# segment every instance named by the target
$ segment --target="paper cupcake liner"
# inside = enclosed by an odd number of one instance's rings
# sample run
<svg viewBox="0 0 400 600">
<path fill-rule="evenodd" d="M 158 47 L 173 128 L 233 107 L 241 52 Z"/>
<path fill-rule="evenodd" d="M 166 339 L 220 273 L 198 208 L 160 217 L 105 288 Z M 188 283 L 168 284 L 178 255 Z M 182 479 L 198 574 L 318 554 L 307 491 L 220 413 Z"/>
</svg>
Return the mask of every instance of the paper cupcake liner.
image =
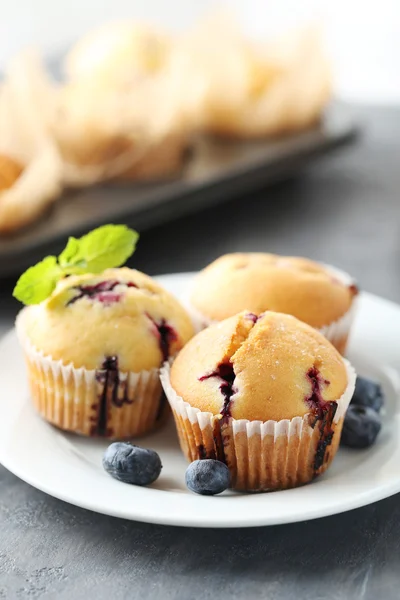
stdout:
<svg viewBox="0 0 400 600">
<path fill-rule="evenodd" d="M 337 320 L 318 329 L 332 344 L 343 356 L 345 354 L 348 338 L 354 321 L 358 306 L 358 291 L 353 299 L 349 310 Z M 210 319 L 193 306 L 190 301 L 190 289 L 182 299 L 183 305 L 191 317 L 194 328 L 198 332 L 205 328 L 218 322 L 217 320 Z M 342 283 L 349 286 L 355 285 L 355 281 L 350 275 L 343 271 L 329 265 L 323 265 L 329 271 Z"/>
<path fill-rule="evenodd" d="M 215 458 L 226 463 L 231 473 L 231 488 L 241 491 L 264 491 L 289 488 L 305 484 L 324 472 L 330 465 L 338 448 L 345 414 L 353 394 L 356 377 L 355 371 L 348 361 L 344 360 L 348 378 L 348 385 L 343 395 L 334 402 L 330 402 L 330 409 L 325 412 L 322 419 L 318 419 L 311 413 L 288 420 L 251 421 L 243 419 L 239 420 L 232 418 L 226 420 L 217 415 L 194 408 L 177 395 L 170 383 L 170 366 L 166 363 L 161 370 L 160 378 L 165 392 L 172 409 L 182 451 L 190 462 L 198 459 Z"/>
<path fill-rule="evenodd" d="M 347 344 L 351 329 L 353 323 L 356 315 L 358 304 L 358 298 L 356 295 L 352 301 L 351 307 L 342 317 L 328 325 L 318 329 L 342 355 L 346 353 Z"/>
<path fill-rule="evenodd" d="M 162 391 L 157 368 L 146 371 L 125 373 L 113 368 L 94 370 L 74 367 L 55 360 L 39 351 L 28 341 L 23 333 L 18 318 L 17 323 L 18 335 L 24 350 L 28 373 L 29 386 L 33 403 L 38 413 L 47 421 L 61 429 L 88 436 L 96 436 L 110 438 L 129 438 L 145 434 L 163 423 L 169 411 L 168 404 Z"/>
<path fill-rule="evenodd" d="M 349 287 L 354 286 L 356 292 L 353 297 L 351 305 L 348 311 L 341 317 L 337 320 L 318 329 L 332 344 L 343 356 L 345 353 L 350 332 L 357 312 L 359 301 L 359 293 L 354 278 L 344 271 L 333 266 L 324 264 L 325 268 L 343 284 Z"/>
</svg>

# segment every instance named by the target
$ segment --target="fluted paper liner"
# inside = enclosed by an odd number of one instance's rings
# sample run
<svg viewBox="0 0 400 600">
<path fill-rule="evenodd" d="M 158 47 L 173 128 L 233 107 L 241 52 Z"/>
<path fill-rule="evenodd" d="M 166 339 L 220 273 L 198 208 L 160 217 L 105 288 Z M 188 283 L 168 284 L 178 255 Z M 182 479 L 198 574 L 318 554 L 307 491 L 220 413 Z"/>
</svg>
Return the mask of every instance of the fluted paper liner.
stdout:
<svg viewBox="0 0 400 600">
<path fill-rule="evenodd" d="M 337 320 L 318 329 L 332 344 L 343 356 L 345 352 L 350 331 L 357 311 L 358 303 L 358 292 L 354 297 L 348 311 Z M 196 333 L 207 327 L 218 322 L 207 317 L 192 305 L 189 298 L 190 294 L 190 289 L 182 302 L 191 317 Z M 328 271 L 342 283 L 349 286 L 354 285 L 354 279 L 348 274 L 343 271 L 329 265 L 324 265 Z"/>
<path fill-rule="evenodd" d="M 145 434 L 160 425 L 166 418 L 169 408 L 162 391 L 159 376 L 159 369 L 155 368 L 147 371 L 125 373 L 118 370 L 89 370 L 85 368 L 75 368 L 72 364 L 66 365 L 47 356 L 33 346 L 24 333 L 20 315 L 17 320 L 17 333 L 25 354 L 31 398 L 38 413 L 46 420 L 61 429 L 88 436 L 97 436 L 118 439 L 129 438 Z"/>
<path fill-rule="evenodd" d="M 345 414 L 354 391 L 356 374 L 349 362 L 344 359 L 348 378 L 348 385 L 343 395 L 335 401 L 330 403 L 330 409 L 325 411 L 322 419 L 318 419 L 311 413 L 288 420 L 251 421 L 243 419 L 239 420 L 232 418 L 226 419 L 208 412 L 203 412 L 184 401 L 173 389 L 170 382 L 170 366 L 166 363 L 161 370 L 161 382 L 173 412 L 180 443 L 183 453 L 190 462 L 197 459 L 216 458 L 226 463 L 231 473 L 231 488 L 241 491 L 265 491 L 295 487 L 308 482 L 325 471 L 331 463 L 338 448 Z"/>
</svg>

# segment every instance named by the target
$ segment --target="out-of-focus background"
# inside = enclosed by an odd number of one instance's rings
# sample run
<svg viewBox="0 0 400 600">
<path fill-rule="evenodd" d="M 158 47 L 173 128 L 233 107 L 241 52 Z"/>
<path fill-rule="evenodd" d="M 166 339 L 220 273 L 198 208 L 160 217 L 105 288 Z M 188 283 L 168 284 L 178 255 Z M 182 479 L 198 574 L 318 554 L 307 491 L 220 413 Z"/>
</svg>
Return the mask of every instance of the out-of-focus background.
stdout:
<svg viewBox="0 0 400 600">
<path fill-rule="evenodd" d="M 346 263 L 365 260 L 364 243 L 355 244 L 349 253 L 326 230 L 338 228 L 327 216 L 311 239 L 295 218 L 293 222 L 297 237 L 280 243 L 286 217 L 302 196 L 307 210 L 311 212 L 313 192 L 320 211 L 334 210 L 336 218 L 346 223 L 351 209 L 356 227 L 364 219 L 358 239 L 367 238 L 381 222 L 386 248 L 398 240 L 390 214 L 397 213 L 397 201 L 390 191 L 397 188 L 397 169 L 388 170 L 396 159 L 400 81 L 400 2 L 396 0 L 302 0 L 241 0 L 221 1 L 103 0 L 17 0 L 3 5 L 0 23 L 0 70 L 6 74 L 0 85 L 0 276 L 15 275 L 45 254 L 60 251 L 68 234 L 78 235 L 101 223 L 120 221 L 133 225 L 144 235 L 136 259 L 153 272 L 199 268 L 218 252 L 211 244 L 200 251 L 198 241 L 213 225 L 217 202 L 224 201 L 225 220 L 245 209 L 251 198 L 261 197 L 266 218 L 257 220 L 265 227 L 280 189 L 269 185 L 282 180 L 282 195 L 289 208 L 277 217 L 278 227 L 267 236 L 254 237 L 250 213 L 238 236 L 234 225 L 235 245 L 231 244 L 227 228 L 215 239 L 220 250 L 251 249 L 303 254 L 348 268 Z M 164 228 L 169 250 L 160 256 L 150 239 L 161 239 L 156 228 Z M 300 189 L 307 176 L 322 179 L 325 173 L 332 185 Z M 191 253 L 186 252 L 188 222 L 178 221 L 192 212 Z M 381 260 L 363 274 L 378 289 L 372 270 L 381 271 Z M 358 211 L 367 196 L 371 199 L 371 213 Z M 343 150 L 325 162 L 316 161 L 339 147 Z M 386 293 L 395 297 L 391 276 Z M 180 235 L 169 236 L 171 223 Z M 388 173 L 372 175 L 371 168 Z M 298 177 L 291 194 L 291 178 Z M 378 219 L 372 216 L 380 202 Z"/>
<path fill-rule="evenodd" d="M 336 91 L 339 96 L 354 101 L 392 103 L 400 100 L 400 2 L 396 0 L 313 0 L 230 0 L 229 7 L 236 12 L 248 32 L 255 35 L 278 31 L 291 26 L 317 19 L 324 25 L 327 43 L 334 67 Z M 0 68 L 15 53 L 27 45 L 39 45 L 47 55 L 59 54 L 74 40 L 91 28 L 111 19 L 130 18 L 141 19 L 179 30 L 184 29 L 207 11 L 224 6 L 221 2 L 209 0 L 134 0 L 72 0 L 55 2 L 51 0 L 15 0 L 11 2 L 3 2 L 0 23 Z"/>
</svg>

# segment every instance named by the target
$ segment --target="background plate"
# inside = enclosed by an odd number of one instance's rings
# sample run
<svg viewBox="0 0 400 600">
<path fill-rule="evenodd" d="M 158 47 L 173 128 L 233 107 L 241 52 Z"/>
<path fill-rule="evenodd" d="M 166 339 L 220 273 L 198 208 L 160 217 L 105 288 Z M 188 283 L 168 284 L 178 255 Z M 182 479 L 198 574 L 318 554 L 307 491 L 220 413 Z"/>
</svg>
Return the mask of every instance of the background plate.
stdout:
<svg viewBox="0 0 400 600">
<path fill-rule="evenodd" d="M 228 492 L 216 497 L 201 497 L 188 492 L 184 483 L 186 463 L 180 451 L 172 421 L 163 431 L 141 439 L 140 444 L 154 448 L 160 453 L 164 467 L 160 479 L 148 489 L 126 485 L 114 480 L 103 471 L 100 461 L 107 442 L 87 439 L 61 433 L 44 422 L 34 413 L 29 400 L 22 355 L 14 332 L 9 333 L 0 345 L 0 363 L 3 369 L 0 384 L 0 461 L 11 471 L 35 487 L 70 503 L 102 513 L 134 520 L 175 525 L 205 527 L 240 527 L 277 524 L 311 519 L 345 511 L 373 502 L 400 491 L 400 409 L 398 400 L 399 382 L 397 372 L 392 368 L 378 366 L 380 361 L 398 365 L 400 330 L 400 307 L 372 295 L 362 293 L 360 308 L 351 342 L 350 358 L 359 372 L 381 379 L 387 398 L 384 427 L 375 446 L 363 451 L 340 450 L 332 466 L 325 475 L 311 484 L 300 488 L 266 494 L 237 494 Z M 182 295 L 192 276 L 188 273 L 158 277 L 159 281 L 177 295 Z"/>
</svg>

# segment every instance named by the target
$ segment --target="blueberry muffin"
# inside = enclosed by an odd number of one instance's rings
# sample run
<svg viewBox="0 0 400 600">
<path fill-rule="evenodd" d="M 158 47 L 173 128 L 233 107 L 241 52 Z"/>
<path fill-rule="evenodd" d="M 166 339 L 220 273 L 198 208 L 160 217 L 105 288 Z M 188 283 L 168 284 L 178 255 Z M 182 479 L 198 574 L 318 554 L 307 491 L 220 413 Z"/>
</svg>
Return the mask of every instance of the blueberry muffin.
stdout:
<svg viewBox="0 0 400 600">
<path fill-rule="evenodd" d="M 30 306 L 22 310 L 17 319 L 17 331 L 26 355 L 31 393 L 36 409 L 46 420 L 62 429 L 90 436 L 123 438 L 144 434 L 162 422 L 167 413 L 158 373 L 161 364 L 180 350 L 193 334 L 191 320 L 175 298 L 149 277 L 137 271 L 125 268 L 107 270 L 97 276 L 88 274 L 68 277 L 61 280 L 49 298 L 39 304 Z"/>
<path fill-rule="evenodd" d="M 327 337 L 340 352 L 344 353 L 355 308 L 355 299 L 357 295 L 357 287 L 348 275 L 304 258 L 280 256 L 262 253 L 236 253 L 222 256 L 201 271 L 194 282 L 189 301 L 191 310 L 199 322 L 205 325 L 228 318 L 243 310 L 248 310 L 257 314 L 269 310 L 290 314 L 319 330 Z"/>
<path fill-rule="evenodd" d="M 252 313 L 243 312 L 201 331 L 180 351 L 170 370 L 167 364 L 162 371 L 161 378 L 174 415 L 182 449 L 188 460 L 216 458 L 226 463 L 231 473 L 232 487 L 239 490 L 258 491 L 288 488 L 309 482 L 328 468 L 338 449 L 344 417 L 354 389 L 355 375 L 351 366 L 323 336 L 313 328 L 289 315 L 267 311 L 258 317 Z"/>
</svg>

